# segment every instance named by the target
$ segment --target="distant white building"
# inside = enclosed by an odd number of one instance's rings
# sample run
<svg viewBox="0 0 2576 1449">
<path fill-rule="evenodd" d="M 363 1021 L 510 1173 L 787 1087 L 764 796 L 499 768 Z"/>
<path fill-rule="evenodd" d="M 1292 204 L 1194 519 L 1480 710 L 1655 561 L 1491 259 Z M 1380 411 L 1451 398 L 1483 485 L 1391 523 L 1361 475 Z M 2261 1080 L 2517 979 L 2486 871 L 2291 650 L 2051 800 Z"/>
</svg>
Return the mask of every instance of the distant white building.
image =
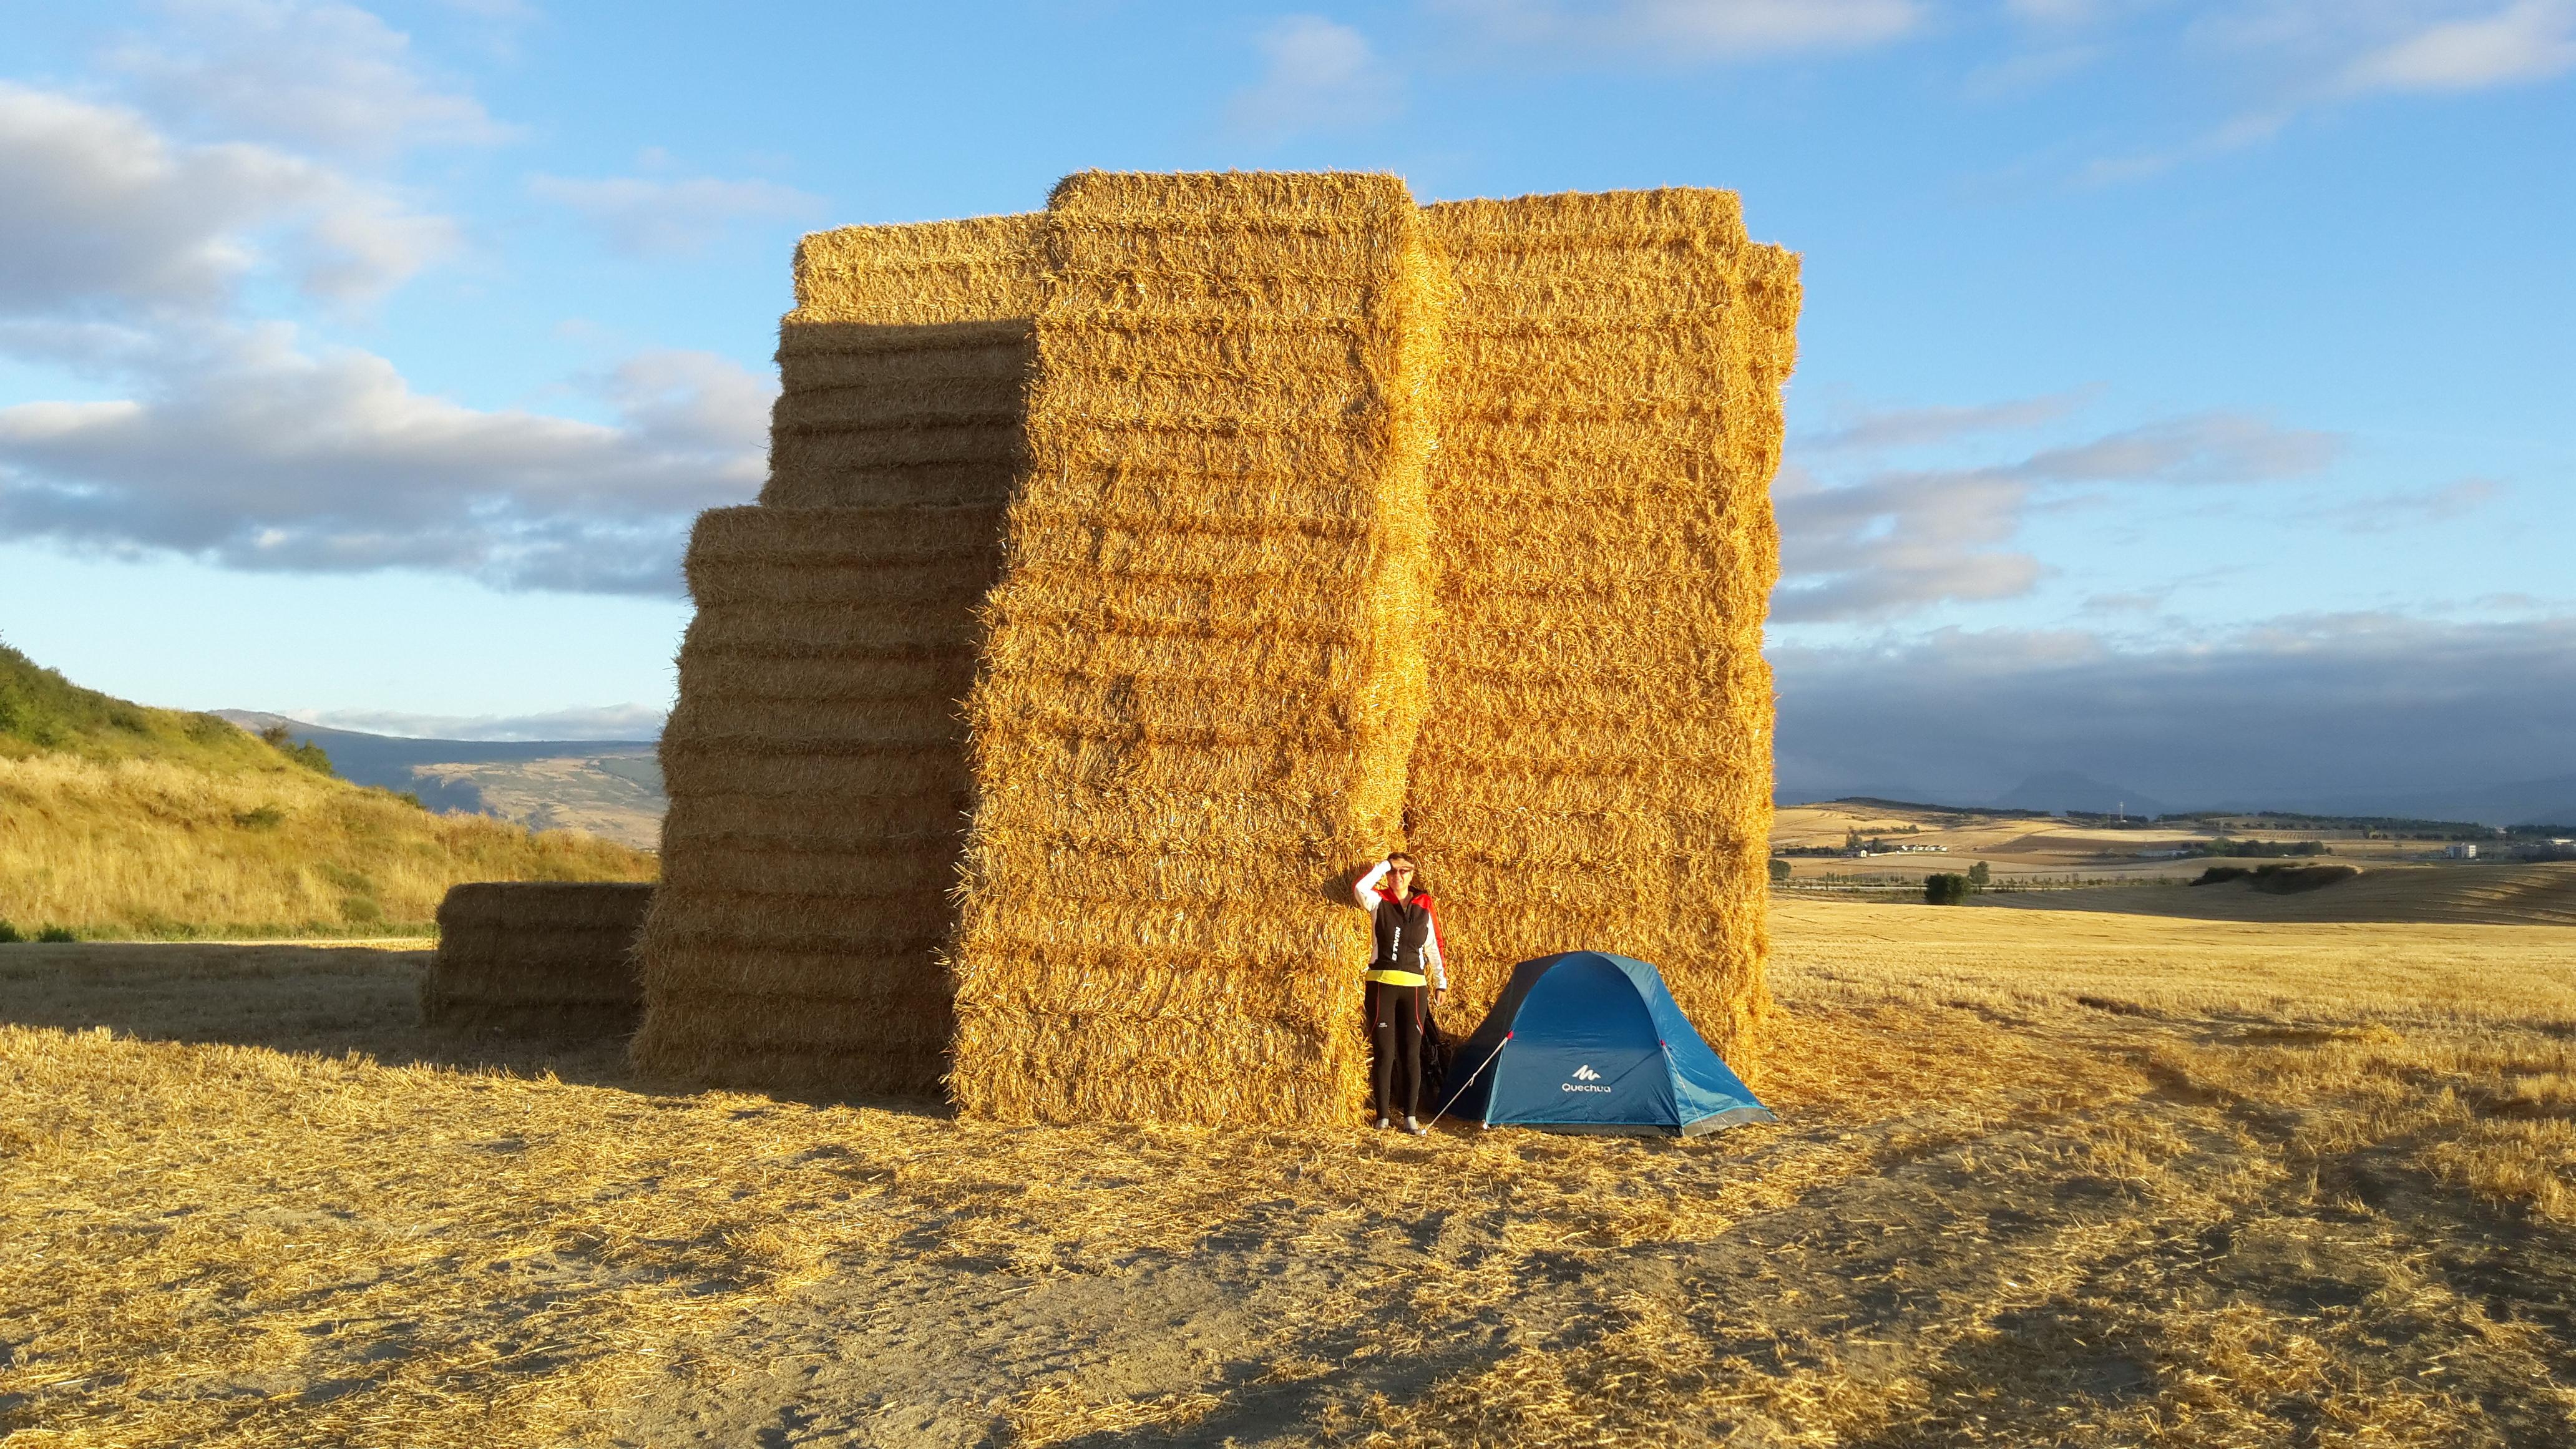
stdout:
<svg viewBox="0 0 2576 1449">
<path fill-rule="evenodd" d="M 2477 859 L 2478 847 L 2474 842 L 2457 842 L 2446 845 L 2442 856 L 2447 859 Z"/>
</svg>

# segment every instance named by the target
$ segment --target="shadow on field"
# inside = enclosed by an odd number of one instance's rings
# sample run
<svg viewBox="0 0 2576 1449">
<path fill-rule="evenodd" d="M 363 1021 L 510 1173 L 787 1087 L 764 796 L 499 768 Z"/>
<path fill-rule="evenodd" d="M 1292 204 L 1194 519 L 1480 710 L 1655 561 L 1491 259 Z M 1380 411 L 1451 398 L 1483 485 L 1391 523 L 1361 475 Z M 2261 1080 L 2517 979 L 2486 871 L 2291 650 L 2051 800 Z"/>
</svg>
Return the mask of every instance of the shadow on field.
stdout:
<svg viewBox="0 0 2576 1449">
<path fill-rule="evenodd" d="M 574 1036 L 531 1035 L 421 1024 L 420 979 L 432 952 L 346 945 L 81 942 L 0 945 L 0 1024 L 78 1031 L 105 1027 L 121 1036 L 193 1044 L 216 1043 L 333 1058 L 355 1053 L 385 1066 L 504 1072 L 657 1095 L 695 1092 L 697 1084 L 640 1075 L 627 1064 L 625 1034 Z M 907 1115 L 946 1117 L 945 1102 L 780 1091 L 763 1094 L 779 1100 L 824 1104 L 847 1101 Z"/>
<path fill-rule="evenodd" d="M 278 944 L 76 943 L 0 946 L 0 1023 L 67 1030 L 107 1028 L 122 1036 L 187 1043 L 218 1043 L 336 1057 L 354 1052 L 387 1065 L 556 1074 L 564 1080 L 604 1085 L 637 1085 L 623 1060 L 623 1038 L 553 1040 L 425 1029 L 420 1023 L 419 979 L 431 956 L 424 950 Z"/>
</svg>

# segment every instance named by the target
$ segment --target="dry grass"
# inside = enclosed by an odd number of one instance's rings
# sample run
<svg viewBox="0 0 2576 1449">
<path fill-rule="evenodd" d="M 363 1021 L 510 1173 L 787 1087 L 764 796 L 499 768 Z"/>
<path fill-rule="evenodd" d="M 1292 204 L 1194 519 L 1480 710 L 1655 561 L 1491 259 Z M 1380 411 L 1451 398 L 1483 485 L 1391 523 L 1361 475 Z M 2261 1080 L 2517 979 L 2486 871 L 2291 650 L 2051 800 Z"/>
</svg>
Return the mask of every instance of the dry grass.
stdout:
<svg viewBox="0 0 2576 1449">
<path fill-rule="evenodd" d="M 2145 1016 L 2242 1016 L 2259 1020 L 2510 1021 L 2545 1029 L 2576 1028 L 2576 971 L 2567 970 L 2576 935 L 2553 928 L 2493 925 L 2214 922 L 2071 910 L 2023 911 L 1872 904 L 1782 896 L 1773 903 L 1773 923 L 1782 945 L 1774 964 L 1783 992 L 1797 1000 L 1883 999 L 1900 990 L 1908 999 L 2005 1011 L 2075 1005 Z"/>
<path fill-rule="evenodd" d="M 604 1443 L 1195 1443 L 2560 1444 L 2576 1424 L 2576 1146 L 2568 946 L 2551 928 L 2233 928 L 2156 920 L 1799 903 L 1777 922 L 1783 1000 L 1769 1096 L 1785 1120 L 1688 1143 L 1444 1132 L 1424 1144 L 1338 1129 L 1009 1128 L 873 1107 L 661 1090 L 625 1077 L 610 1047 L 496 1061 L 406 1023 L 404 957 L 276 949 L 240 966 L 200 947 L 6 947 L 0 966 L 0 1419 L 29 1444 Z"/>
<path fill-rule="evenodd" d="M 2014 909 L 2071 909 L 2118 913 L 2163 914 L 2210 920 L 2367 923 L 2390 922 L 2576 925 L 2576 862 L 2515 864 L 2369 866 L 2359 876 L 2319 889 L 2285 896 L 2250 890 L 2235 882 L 2209 886 L 2161 885 L 2105 887 L 2081 891 L 2009 892 L 1985 897 L 1981 904 Z"/>
<path fill-rule="evenodd" d="M 467 880 L 644 880 L 656 871 L 652 856 L 575 832 L 535 832 L 481 817 L 432 815 L 392 796 L 285 765 L 220 773 L 188 764 L 141 760 L 100 762 L 62 753 L 0 760 L 0 917 L 25 930 L 56 924 L 97 936 L 159 936 L 423 934 L 449 886 Z"/>
</svg>

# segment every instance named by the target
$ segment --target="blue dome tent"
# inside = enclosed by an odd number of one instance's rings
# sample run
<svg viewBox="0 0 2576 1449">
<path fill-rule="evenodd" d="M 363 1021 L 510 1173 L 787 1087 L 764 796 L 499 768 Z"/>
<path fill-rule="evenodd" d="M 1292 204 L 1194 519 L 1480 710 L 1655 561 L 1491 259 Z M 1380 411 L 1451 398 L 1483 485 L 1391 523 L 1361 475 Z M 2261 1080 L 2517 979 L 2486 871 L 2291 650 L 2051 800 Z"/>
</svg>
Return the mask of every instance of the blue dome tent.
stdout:
<svg viewBox="0 0 2576 1449">
<path fill-rule="evenodd" d="M 1694 1135 L 1741 1123 L 1776 1120 L 1704 1041 L 1675 1003 L 1655 966 L 1602 951 L 1577 951 L 1522 962 L 1483 1023 L 1453 1057 L 1453 1073 L 1466 1075 L 1442 1110 L 1490 1126 L 1525 1125 L 1575 1131 Z"/>
</svg>

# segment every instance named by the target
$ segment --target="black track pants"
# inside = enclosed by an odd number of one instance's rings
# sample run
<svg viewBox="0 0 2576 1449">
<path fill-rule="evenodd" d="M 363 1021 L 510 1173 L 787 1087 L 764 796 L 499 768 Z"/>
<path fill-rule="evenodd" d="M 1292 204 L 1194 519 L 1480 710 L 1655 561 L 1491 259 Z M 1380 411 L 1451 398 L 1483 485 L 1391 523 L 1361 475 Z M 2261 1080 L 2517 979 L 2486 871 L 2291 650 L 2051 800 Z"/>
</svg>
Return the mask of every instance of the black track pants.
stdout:
<svg viewBox="0 0 2576 1449">
<path fill-rule="evenodd" d="M 1423 985 L 1404 986 L 1371 982 L 1366 984 L 1366 1003 L 1372 1027 L 1375 1100 L 1378 1116 L 1398 1121 L 1417 1114 L 1421 1078 Z"/>
</svg>

